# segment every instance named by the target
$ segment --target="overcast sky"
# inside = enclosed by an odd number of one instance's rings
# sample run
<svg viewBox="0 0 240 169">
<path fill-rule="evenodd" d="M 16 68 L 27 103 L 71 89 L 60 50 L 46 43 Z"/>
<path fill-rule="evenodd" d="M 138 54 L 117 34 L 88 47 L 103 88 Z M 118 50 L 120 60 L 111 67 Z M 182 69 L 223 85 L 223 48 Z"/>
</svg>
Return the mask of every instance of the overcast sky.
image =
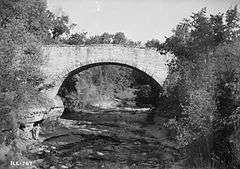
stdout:
<svg viewBox="0 0 240 169">
<path fill-rule="evenodd" d="M 144 42 L 153 38 L 156 38 L 163 41 L 165 36 L 171 35 L 171 31 L 176 25 L 179 22 L 185 17 L 189 17 L 192 13 L 197 11 L 206 6 L 209 12 L 215 14 L 219 12 L 223 12 L 237 4 L 240 6 L 240 0 L 48 0 L 49 9 L 57 13 L 62 10 L 71 18 L 71 22 L 75 23 L 78 25 L 73 31 L 78 32 L 86 31 L 91 35 L 100 34 L 104 32 L 114 33 L 120 31 L 125 33 L 128 38 L 137 41 L 142 41 Z"/>
</svg>

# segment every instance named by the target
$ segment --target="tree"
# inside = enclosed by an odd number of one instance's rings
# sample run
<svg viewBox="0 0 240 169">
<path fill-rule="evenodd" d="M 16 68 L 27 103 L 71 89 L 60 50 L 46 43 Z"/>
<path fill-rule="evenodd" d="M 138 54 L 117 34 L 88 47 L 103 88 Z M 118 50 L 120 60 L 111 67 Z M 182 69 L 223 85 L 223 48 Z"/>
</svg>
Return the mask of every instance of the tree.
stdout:
<svg viewBox="0 0 240 169">
<path fill-rule="evenodd" d="M 90 36 L 86 41 L 86 45 L 96 44 L 100 44 L 100 36 L 98 35 L 94 35 L 96 36 Z"/>
<path fill-rule="evenodd" d="M 113 38 L 113 42 L 111 43 L 116 44 L 125 44 L 127 40 L 127 39 L 124 33 L 122 32 L 118 32 L 114 34 Z"/>
<path fill-rule="evenodd" d="M 71 45 L 84 45 L 86 43 L 87 39 L 86 34 L 87 36 L 87 32 L 82 32 L 84 33 L 78 33 L 72 34 L 69 38 L 65 40 L 65 43 Z"/>
<path fill-rule="evenodd" d="M 213 30 L 214 37 L 213 42 L 215 47 L 216 46 L 224 42 L 225 41 L 226 41 L 227 36 L 225 31 L 226 27 L 223 22 L 223 18 L 224 14 L 222 13 L 220 13 L 216 15 L 210 15 L 210 20 L 211 26 Z"/>
<path fill-rule="evenodd" d="M 48 35 L 51 24 L 49 16 L 49 11 L 46 10 L 47 6 L 46 1 L 44 0 L 39 1 L 37 0 L 30 1 L 28 0 L 13 0 L 7 1 L 3 0 L 3 4 L 1 1 L 1 7 L 0 5 L 1 10 L 0 15 L 0 23 L 1 27 L 5 27 L 10 21 L 14 19 L 21 20 L 21 21 L 25 26 L 27 31 L 30 33 L 34 34 L 34 36 L 36 36 L 41 39 L 46 39 Z"/>
<path fill-rule="evenodd" d="M 159 40 L 157 39 L 151 39 L 153 40 L 149 40 L 145 43 L 145 47 L 150 48 L 154 48 L 158 49 L 160 44 Z"/>
<path fill-rule="evenodd" d="M 15 3 L 20 0 L 2 0 L 0 6 L 1 10 L 0 11 L 0 21 L 1 25 L 0 25 L 1 27 L 5 26 L 14 15 L 14 3 Z"/>
<path fill-rule="evenodd" d="M 2 0 L 0 8 L 1 8 L 0 17 L 0 25 L 3 27 L 13 19 L 18 19 L 22 21 L 25 25 L 27 31 L 45 42 L 49 43 L 52 39 L 56 39 L 62 35 L 65 34 L 69 34 L 71 29 L 76 25 L 74 24 L 69 25 L 69 20 L 68 16 L 62 15 L 63 16 L 58 16 L 54 15 L 51 11 L 47 10 L 47 4 L 46 0 L 35 0 L 31 1 L 27 0 Z"/>
<path fill-rule="evenodd" d="M 51 30 L 52 36 L 53 39 L 57 39 L 58 38 L 65 33 L 65 34 L 69 34 L 71 29 L 74 25 L 75 24 L 73 24 L 69 26 L 68 25 L 69 21 L 69 17 L 67 16 L 56 17 L 55 15 L 50 15 L 52 16 L 51 20 L 52 26 Z"/>
<path fill-rule="evenodd" d="M 141 47 L 142 45 L 141 46 L 142 42 L 138 41 L 128 40 L 127 41 L 125 45 L 131 47 Z"/>
<path fill-rule="evenodd" d="M 10 9 L 14 8 L 18 10 L 15 11 L 16 16 L 12 16 L 7 19 L 3 19 L 5 22 L 0 25 L 2 25 L 0 34 L 1 38 L 1 64 L 1 77 L 7 80 L 0 80 L 5 81 L 10 80 L 8 84 L 0 87 L 4 91 L 12 91 L 17 90 L 19 86 L 24 85 L 29 85 L 34 87 L 38 86 L 41 82 L 42 76 L 40 72 L 39 66 L 43 63 L 43 59 L 40 51 L 41 43 L 45 40 L 46 36 L 38 36 L 45 34 L 48 24 L 44 25 L 41 25 L 45 15 L 47 13 L 46 8 L 46 3 L 44 6 L 44 1 L 33 1 L 33 4 L 23 0 L 21 1 L 15 1 L 11 3 Z M 31 15 L 34 12 L 38 13 L 38 11 L 44 16 L 33 19 Z M 32 4 L 34 8 L 29 9 L 29 4 Z M 34 22 L 35 28 L 31 27 Z M 25 13 L 27 9 L 31 10 Z M 21 10 L 24 13 L 20 13 Z"/>
<path fill-rule="evenodd" d="M 236 6 L 232 9 L 227 10 L 226 15 L 226 22 L 227 28 L 228 40 L 230 40 L 230 41 L 237 38 L 237 36 L 238 38 L 240 34 L 239 32 L 239 28 L 240 28 L 238 23 L 240 20 L 237 6 Z"/>
<path fill-rule="evenodd" d="M 6 113 L 8 117 L 0 119 L 7 120 L 11 119 L 12 123 L 13 133 L 14 133 L 17 123 L 25 112 L 27 108 L 30 104 L 40 105 L 46 107 L 50 106 L 48 100 L 38 91 L 38 87 L 43 81 L 44 77 L 40 68 L 46 58 L 42 57 L 41 47 L 48 37 L 49 30 L 51 26 L 46 4 L 46 1 L 42 0 L 36 0 L 32 1 L 26 0 L 12 0 L 10 1 L 3 1 L 0 6 L 0 61 L 0 93 L 1 117 Z M 8 16 L 3 12 L 7 11 Z M 5 111 L 7 107 L 8 111 Z"/>
<path fill-rule="evenodd" d="M 99 43 L 102 44 L 108 44 L 112 43 L 113 39 L 112 41 L 113 35 L 106 32 L 102 34 L 99 38 Z"/>
<path fill-rule="evenodd" d="M 182 108 L 178 113 L 184 114 L 183 118 L 170 120 L 170 125 L 174 126 L 178 133 L 177 138 L 183 146 L 187 145 L 191 147 L 189 156 L 192 161 L 195 155 L 192 153 L 198 151 L 197 155 L 204 153 L 196 149 L 196 143 L 202 144 L 201 138 L 206 138 L 205 144 L 209 145 L 209 150 L 205 160 L 210 160 L 215 159 L 219 165 L 226 167 L 232 167 L 234 164 L 233 150 L 229 138 L 235 130 L 232 125 L 229 119 L 233 114 L 239 105 L 237 86 L 239 77 L 239 68 L 238 44 L 239 46 L 238 37 L 239 27 L 237 21 L 239 20 L 238 15 L 237 8 L 228 10 L 224 15 L 221 13 L 207 17 L 205 8 L 198 12 L 193 14 L 189 20 L 185 20 L 179 24 L 171 37 L 167 38 L 165 42 L 158 47 L 159 52 L 169 52 L 175 55 L 175 58 L 171 64 L 169 64 L 170 73 L 169 77 L 176 80 L 172 80 L 174 84 L 170 84 L 164 87 L 166 91 L 174 91 L 174 89 L 178 89 L 177 93 L 180 94 L 179 101 Z M 222 19 L 226 16 L 225 21 Z"/>
</svg>

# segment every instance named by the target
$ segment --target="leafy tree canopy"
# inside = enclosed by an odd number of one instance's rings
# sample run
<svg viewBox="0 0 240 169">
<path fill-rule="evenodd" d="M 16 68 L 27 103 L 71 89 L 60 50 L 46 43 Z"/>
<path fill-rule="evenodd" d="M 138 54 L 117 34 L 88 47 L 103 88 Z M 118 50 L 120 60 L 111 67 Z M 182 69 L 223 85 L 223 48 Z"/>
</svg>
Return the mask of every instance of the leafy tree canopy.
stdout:
<svg viewBox="0 0 240 169">
<path fill-rule="evenodd" d="M 43 81 L 44 77 L 41 72 L 40 68 L 46 58 L 43 57 L 41 50 L 42 44 L 46 43 L 68 31 L 67 25 L 68 23 L 68 17 L 64 16 L 60 17 L 56 17 L 54 14 L 47 10 L 47 4 L 45 0 L 2 0 L 0 4 L 0 103 L 2 108 L 7 107 L 12 110 L 17 109 L 21 106 L 26 105 L 33 104 L 37 105 L 41 104 L 46 105 L 46 99 L 43 99 L 37 88 Z"/>
<path fill-rule="evenodd" d="M 185 59 L 190 60 L 194 60 L 198 59 L 198 54 L 212 50 L 216 48 L 220 44 L 224 43 L 228 43 L 238 38 L 239 36 L 239 27 L 238 23 L 239 19 L 237 9 L 237 7 L 235 7 L 226 11 L 226 13 L 220 13 L 213 15 L 207 16 L 206 12 L 206 8 L 204 8 L 198 12 L 193 14 L 189 19 L 184 19 L 182 23 L 178 24 L 174 31 L 174 35 L 166 39 L 165 43 L 159 45 L 159 50 L 172 53 L 181 61 Z"/>
<path fill-rule="evenodd" d="M 87 36 L 87 32 L 81 32 L 83 33 L 79 33 L 71 34 L 70 37 L 66 38 L 62 40 L 63 43 L 71 45 L 82 45 L 101 44 L 119 44 L 132 47 L 139 47 L 141 46 L 141 42 L 137 42 L 127 39 L 127 38 L 123 32 L 116 32 L 115 34 L 111 34 L 106 32 L 100 35 L 91 36 L 89 37 Z"/>
<path fill-rule="evenodd" d="M 177 139 L 183 146 L 190 145 L 194 142 L 198 142 L 200 138 L 206 138 L 205 143 L 209 145 L 208 154 L 205 154 L 208 159 L 217 161 L 219 165 L 230 168 L 234 165 L 234 158 L 239 155 L 234 154 L 234 149 L 238 146 L 230 144 L 229 138 L 235 130 L 233 123 L 232 116 L 236 117 L 235 121 L 239 121 L 239 115 L 237 119 L 236 114 L 240 115 L 237 109 L 240 105 L 239 98 L 239 53 L 239 37 L 240 33 L 239 20 L 239 14 L 236 6 L 223 13 L 207 16 L 205 7 L 197 13 L 193 13 L 190 19 L 184 19 L 182 23 L 178 24 L 171 37 L 165 39 L 167 40 L 158 46 L 159 51 L 165 53 L 172 53 L 175 57 L 169 65 L 169 74 L 165 86 L 165 90 L 171 95 L 177 95 L 178 101 L 181 108 L 178 113 L 184 115 L 183 118 L 170 120 L 168 125 L 173 127 L 178 132 Z M 196 143 L 195 146 L 190 148 L 189 153 L 192 159 L 191 152 L 195 151 Z M 170 91 L 178 91 L 173 93 Z M 196 150 L 200 154 L 199 150 Z"/>
</svg>

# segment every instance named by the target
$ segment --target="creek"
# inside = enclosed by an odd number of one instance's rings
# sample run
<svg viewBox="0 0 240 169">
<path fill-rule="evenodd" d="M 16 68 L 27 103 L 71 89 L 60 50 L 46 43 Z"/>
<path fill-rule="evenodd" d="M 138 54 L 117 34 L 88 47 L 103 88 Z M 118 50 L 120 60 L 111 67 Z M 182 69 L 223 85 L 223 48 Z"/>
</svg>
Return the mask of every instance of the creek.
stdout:
<svg viewBox="0 0 240 169">
<path fill-rule="evenodd" d="M 62 115 L 61 118 L 53 120 L 46 120 L 42 125 L 42 130 L 40 133 L 40 137 L 44 142 L 38 147 L 39 151 L 33 152 L 30 156 L 32 159 L 38 161 L 39 168 L 44 168 L 59 169 L 63 168 L 80 169 L 95 169 L 99 168 L 108 169 L 132 169 L 169 168 L 174 162 L 179 154 L 177 152 L 174 141 L 168 139 L 166 130 L 163 128 L 162 124 L 164 120 L 158 120 L 158 123 L 150 124 L 146 123 L 146 119 L 151 110 L 145 109 L 128 109 L 113 109 L 93 111 L 69 112 Z"/>
</svg>

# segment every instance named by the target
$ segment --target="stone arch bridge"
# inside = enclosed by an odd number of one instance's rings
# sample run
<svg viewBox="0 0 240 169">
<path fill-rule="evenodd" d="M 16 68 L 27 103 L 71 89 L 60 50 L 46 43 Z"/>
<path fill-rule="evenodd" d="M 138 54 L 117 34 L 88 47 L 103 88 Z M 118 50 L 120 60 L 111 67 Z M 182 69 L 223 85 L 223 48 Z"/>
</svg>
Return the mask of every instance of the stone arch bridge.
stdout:
<svg viewBox="0 0 240 169">
<path fill-rule="evenodd" d="M 118 45 L 99 45 L 85 46 L 53 45 L 43 46 L 43 53 L 46 57 L 46 61 L 42 68 L 43 73 L 45 74 L 46 78 L 41 91 L 45 93 L 50 99 L 54 101 L 54 106 L 48 114 L 51 114 L 52 111 L 57 112 L 55 111 L 61 112 L 64 108 L 61 100 L 58 94 L 59 89 L 66 78 L 72 75 L 77 73 L 82 70 L 96 65 L 105 64 L 118 64 L 132 67 L 144 72 L 153 78 L 157 82 L 162 85 L 167 76 L 167 68 L 166 64 L 169 58 L 164 55 L 164 56 L 154 50 L 149 49 L 145 49 L 126 47 Z"/>
</svg>

